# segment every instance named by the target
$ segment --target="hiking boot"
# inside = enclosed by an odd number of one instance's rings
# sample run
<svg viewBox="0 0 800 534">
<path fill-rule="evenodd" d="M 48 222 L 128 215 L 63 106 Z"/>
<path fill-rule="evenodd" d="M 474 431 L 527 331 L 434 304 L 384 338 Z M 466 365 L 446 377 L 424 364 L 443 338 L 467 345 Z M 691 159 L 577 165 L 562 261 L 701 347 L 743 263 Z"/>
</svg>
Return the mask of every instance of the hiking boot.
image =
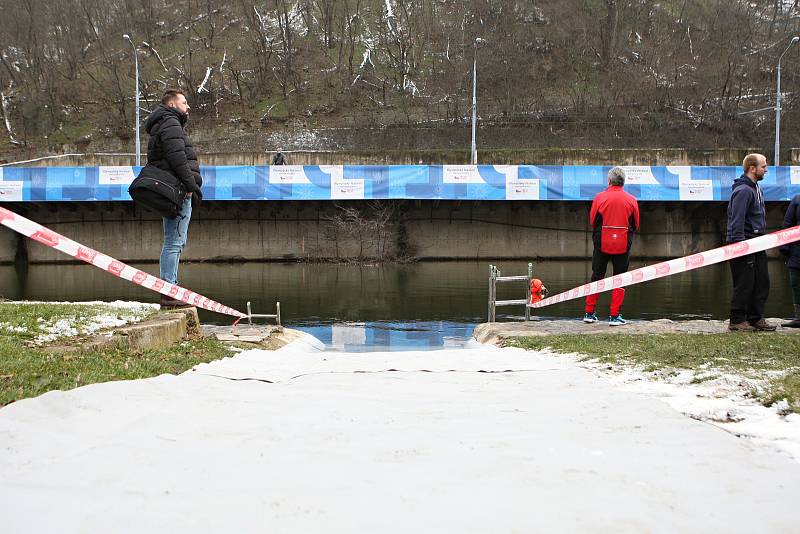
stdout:
<svg viewBox="0 0 800 534">
<path fill-rule="evenodd" d="M 800 304 L 794 304 L 794 310 L 795 314 L 794 319 L 792 319 L 788 322 L 780 324 L 782 328 L 800 328 Z"/>
<path fill-rule="evenodd" d="M 763 318 L 751 325 L 756 331 L 775 331 L 777 326 L 767 323 Z"/>
<path fill-rule="evenodd" d="M 588 323 L 594 323 L 598 321 L 597 314 L 594 312 L 590 313 L 585 313 L 583 318 L 583 322 Z"/>
<path fill-rule="evenodd" d="M 755 331 L 755 327 L 751 325 L 745 321 L 741 321 L 743 322 L 729 324 L 728 330 L 734 332 L 751 332 Z"/>
<path fill-rule="evenodd" d="M 191 305 L 179 300 L 168 297 L 164 295 L 160 295 L 160 304 L 161 308 L 171 308 L 186 307 L 190 307 Z"/>
<path fill-rule="evenodd" d="M 627 324 L 627 323 L 620 314 L 620 315 L 613 316 L 609 317 L 609 326 L 618 326 Z"/>
</svg>

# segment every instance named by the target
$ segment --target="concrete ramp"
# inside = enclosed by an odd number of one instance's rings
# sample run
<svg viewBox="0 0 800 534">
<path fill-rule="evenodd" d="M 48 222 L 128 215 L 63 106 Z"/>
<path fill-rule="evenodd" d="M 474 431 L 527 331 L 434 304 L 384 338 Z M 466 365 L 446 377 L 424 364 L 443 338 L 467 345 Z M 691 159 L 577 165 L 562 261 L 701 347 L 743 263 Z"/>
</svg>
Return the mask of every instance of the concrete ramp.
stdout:
<svg viewBox="0 0 800 534">
<path fill-rule="evenodd" d="M 556 531 L 583 532 L 797 532 L 800 521 L 800 466 L 784 454 L 683 416 L 659 401 L 612 389 L 607 383 L 565 360 L 515 349 L 448 350 L 419 353 L 326 353 L 295 343 L 277 352 L 249 351 L 180 375 L 93 385 L 66 392 L 53 392 L 0 408 L 0 512 L 4 532 L 515 532 Z"/>
</svg>

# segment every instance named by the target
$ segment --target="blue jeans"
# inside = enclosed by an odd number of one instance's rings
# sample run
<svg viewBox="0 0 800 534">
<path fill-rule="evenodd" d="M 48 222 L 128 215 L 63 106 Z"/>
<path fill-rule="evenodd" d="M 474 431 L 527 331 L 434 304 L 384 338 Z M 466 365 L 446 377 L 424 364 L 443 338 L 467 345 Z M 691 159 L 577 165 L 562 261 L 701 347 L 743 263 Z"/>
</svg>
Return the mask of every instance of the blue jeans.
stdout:
<svg viewBox="0 0 800 534">
<path fill-rule="evenodd" d="M 188 235 L 188 229 L 191 217 L 192 206 L 191 203 L 191 197 L 185 199 L 181 208 L 177 216 L 173 219 L 163 218 L 163 225 L 164 237 L 162 251 L 160 257 L 160 278 L 172 284 L 177 284 L 177 280 L 178 266 L 181 253 L 186 244 Z"/>
</svg>

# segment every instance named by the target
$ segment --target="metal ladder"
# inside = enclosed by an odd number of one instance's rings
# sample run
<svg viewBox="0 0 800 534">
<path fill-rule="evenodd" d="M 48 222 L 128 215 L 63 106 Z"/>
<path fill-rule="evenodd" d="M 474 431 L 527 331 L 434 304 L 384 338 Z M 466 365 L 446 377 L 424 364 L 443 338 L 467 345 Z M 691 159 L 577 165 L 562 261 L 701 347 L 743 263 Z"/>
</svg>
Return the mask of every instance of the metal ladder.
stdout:
<svg viewBox="0 0 800 534">
<path fill-rule="evenodd" d="M 530 283 L 533 277 L 533 272 L 532 263 L 528 262 L 528 276 L 523 275 L 517 276 L 501 276 L 500 270 L 494 265 L 489 265 L 490 270 L 489 285 L 488 314 L 488 322 L 496 322 L 496 307 L 501 306 L 525 306 L 525 321 L 530 321 L 530 309 L 527 305 L 530 301 L 531 296 L 530 291 Z M 502 300 L 500 301 L 496 300 L 496 287 L 497 283 L 512 282 L 526 282 L 526 299 Z"/>
<path fill-rule="evenodd" d="M 280 302 L 276 302 L 276 314 L 256 314 L 252 313 L 251 308 L 251 302 L 247 300 L 247 315 L 248 323 L 251 327 L 253 324 L 252 318 L 276 319 L 276 325 L 281 325 Z"/>
</svg>

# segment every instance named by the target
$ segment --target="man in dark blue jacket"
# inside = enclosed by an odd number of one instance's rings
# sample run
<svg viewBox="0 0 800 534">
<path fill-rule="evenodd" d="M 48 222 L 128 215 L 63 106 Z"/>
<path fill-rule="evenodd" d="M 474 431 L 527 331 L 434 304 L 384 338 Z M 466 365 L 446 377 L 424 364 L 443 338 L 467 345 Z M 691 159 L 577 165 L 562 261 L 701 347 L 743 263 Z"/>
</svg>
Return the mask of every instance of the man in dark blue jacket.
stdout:
<svg viewBox="0 0 800 534">
<path fill-rule="evenodd" d="M 790 281 L 792 289 L 794 313 L 794 319 L 781 325 L 783 327 L 796 328 L 800 328 L 800 241 L 783 246 L 778 250 L 787 257 L 787 265 L 789 269 Z M 796 195 L 792 200 L 786 212 L 783 224 L 783 228 L 790 228 L 800 224 L 800 195 Z"/>
<path fill-rule="evenodd" d="M 733 294 L 731 300 L 729 331 L 772 331 L 777 328 L 763 319 L 764 307 L 768 296 L 770 284 L 766 251 L 762 251 L 730 260 L 730 266 L 733 282 Z M 766 233 L 766 220 L 764 199 L 758 184 L 767 173 L 767 164 L 766 157 L 760 154 L 748 154 L 743 161 L 743 175 L 734 181 L 727 212 L 727 243 L 734 243 L 760 236 Z"/>
<path fill-rule="evenodd" d="M 164 93 L 161 103 L 148 116 L 144 125 L 150 137 L 148 144 L 148 165 L 153 165 L 177 177 L 186 193 L 184 201 L 176 217 L 163 219 L 164 240 L 160 260 L 160 277 L 167 282 L 177 284 L 178 265 L 181 253 L 187 242 L 189 224 L 192 212 L 193 201 L 198 202 L 202 199 L 201 187 L 202 183 L 197 157 L 190 139 L 184 130 L 190 108 L 183 93 L 178 90 L 169 90 Z M 161 295 L 161 306 L 180 306 L 186 304 L 181 301 Z"/>
</svg>

